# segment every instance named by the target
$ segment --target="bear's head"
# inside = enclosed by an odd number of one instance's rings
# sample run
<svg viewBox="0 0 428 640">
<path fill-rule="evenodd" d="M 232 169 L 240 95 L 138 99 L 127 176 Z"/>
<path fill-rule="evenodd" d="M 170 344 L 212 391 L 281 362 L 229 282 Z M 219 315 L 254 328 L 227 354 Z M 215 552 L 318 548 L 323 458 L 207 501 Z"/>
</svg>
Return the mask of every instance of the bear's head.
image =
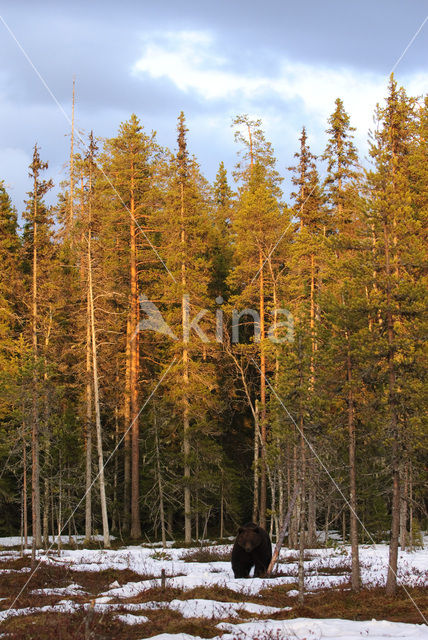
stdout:
<svg viewBox="0 0 428 640">
<path fill-rule="evenodd" d="M 262 541 L 262 537 L 260 529 L 256 524 L 252 523 L 251 524 L 240 527 L 238 531 L 237 542 L 248 554 L 258 546 L 259 546 Z"/>
</svg>

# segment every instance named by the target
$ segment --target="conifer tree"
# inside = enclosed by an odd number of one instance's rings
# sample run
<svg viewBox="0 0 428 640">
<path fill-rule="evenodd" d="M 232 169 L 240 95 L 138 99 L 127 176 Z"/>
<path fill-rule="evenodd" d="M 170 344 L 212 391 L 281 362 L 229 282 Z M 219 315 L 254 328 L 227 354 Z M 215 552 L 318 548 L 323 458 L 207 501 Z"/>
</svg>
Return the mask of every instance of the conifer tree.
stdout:
<svg viewBox="0 0 428 640">
<path fill-rule="evenodd" d="M 17 319 L 16 314 L 17 312 L 14 293 L 16 293 L 18 282 L 18 272 L 20 243 L 17 231 L 17 215 L 6 190 L 3 181 L 0 181 L 0 271 L 2 275 L 0 282 L 0 345 L 1 357 L 4 364 L 12 356 L 13 348 L 14 329 Z"/>
<path fill-rule="evenodd" d="M 120 238 L 125 243 L 129 242 L 128 280 L 129 284 L 129 328 L 126 348 L 129 352 L 129 400 L 125 398 L 129 405 L 125 412 L 130 422 L 124 426 L 126 433 L 131 423 L 131 440 L 126 434 L 125 441 L 125 459 L 126 475 L 124 480 L 126 493 L 125 502 L 129 500 L 127 471 L 130 467 L 131 480 L 130 513 L 131 511 L 130 534 L 133 539 L 141 537 L 140 509 L 139 424 L 140 338 L 138 329 L 139 321 L 139 274 L 138 263 L 142 245 L 147 247 L 147 227 L 151 209 L 152 167 L 155 150 L 154 135 L 148 136 L 144 131 L 136 115 L 134 113 L 129 120 L 121 125 L 117 137 L 107 141 L 105 147 L 104 169 L 111 183 L 106 186 L 106 196 L 110 201 L 111 236 L 107 241 L 111 251 L 115 251 L 115 231 L 119 220 L 127 224 L 129 230 L 128 242 L 122 231 Z M 127 528 L 128 509 L 125 503 L 125 528 Z"/>
<path fill-rule="evenodd" d="M 362 267 L 358 260 L 361 253 L 362 218 L 361 211 L 361 201 L 358 191 L 358 160 L 357 151 L 352 141 L 354 128 L 350 124 L 350 119 L 344 109 L 343 102 L 338 98 L 335 103 L 337 107 L 328 120 L 330 126 L 327 130 L 329 137 L 323 159 L 327 161 L 327 175 L 325 182 L 329 208 L 329 240 L 330 248 L 326 279 L 328 280 L 325 305 L 328 309 L 328 298 L 333 295 L 335 302 L 330 306 L 331 314 L 324 307 L 324 313 L 331 323 L 330 332 L 331 338 L 337 333 L 336 339 L 339 352 L 333 358 L 337 364 L 337 357 L 343 361 L 343 385 L 342 394 L 346 405 L 348 436 L 350 499 L 350 536 L 352 555 L 352 587 L 355 592 L 360 589 L 360 577 L 358 553 L 358 527 L 356 475 L 356 398 L 357 390 L 362 384 L 362 380 L 356 381 L 355 361 L 359 358 L 354 350 L 358 343 L 356 336 L 358 331 L 365 333 L 366 320 L 365 315 L 357 312 L 364 298 L 362 281 L 356 282 L 356 276 L 361 273 Z M 337 380 L 337 366 L 333 368 Z M 323 349 L 329 350 L 326 344 Z"/>
<path fill-rule="evenodd" d="M 214 204 L 213 211 L 213 217 L 214 221 L 213 230 L 212 248 L 213 258 L 213 297 L 221 296 L 223 299 L 227 299 L 226 282 L 231 265 L 232 254 L 230 244 L 230 236 L 233 213 L 234 202 L 233 198 L 234 194 L 228 183 L 227 172 L 223 163 L 221 161 L 213 187 Z"/>
<path fill-rule="evenodd" d="M 38 379 L 39 331 L 39 285 L 40 259 L 46 256 L 46 248 L 50 240 L 50 222 L 47 210 L 43 202 L 42 198 L 53 185 L 51 180 L 43 180 L 40 176 L 41 172 L 48 168 L 48 163 L 41 161 L 37 144 L 35 144 L 29 174 L 33 182 L 33 189 L 30 193 L 26 211 L 23 216 L 27 221 L 25 239 L 31 251 L 31 337 L 34 369 L 33 378 L 32 423 L 32 515 L 33 549 L 41 547 L 42 542 L 41 533 L 40 486 L 40 469 L 39 452 L 40 448 L 39 435 L 39 383 Z"/>
<path fill-rule="evenodd" d="M 411 344 L 417 344 L 418 292 L 421 285 L 419 268 L 409 270 L 407 265 L 421 264 L 421 247 L 417 233 L 420 213 L 413 205 L 409 177 L 409 158 L 413 143 L 415 112 L 414 101 L 408 98 L 403 89 L 398 88 L 395 79 L 391 75 L 385 107 L 378 107 L 376 116 L 378 125 L 370 151 L 376 169 L 369 174 L 371 193 L 369 221 L 373 228 L 376 241 L 375 251 L 376 265 L 376 302 L 378 309 L 377 331 L 385 376 L 382 387 L 385 400 L 387 426 L 385 436 L 390 445 L 390 464 L 392 480 L 390 552 L 386 591 L 390 596 L 395 593 L 397 581 L 397 565 L 400 519 L 400 463 L 405 451 L 405 431 L 411 409 L 408 401 L 403 395 L 402 383 L 409 374 L 408 365 L 410 356 Z"/>
<path fill-rule="evenodd" d="M 278 199 L 281 193 L 279 187 L 280 179 L 276 170 L 272 147 L 266 140 L 261 129 L 261 121 L 252 121 L 246 116 L 238 116 L 233 123 L 236 127 L 244 126 L 247 136 L 244 136 L 238 127 L 235 138 L 245 145 L 244 161 L 238 164 L 236 176 L 242 180 L 237 207 L 232 226 L 235 247 L 234 268 L 229 277 L 230 285 L 236 291 L 232 302 L 259 309 L 259 319 L 253 323 L 260 336 L 258 347 L 260 362 L 259 381 L 260 397 L 260 411 L 255 412 L 253 520 L 259 519 L 261 526 L 266 527 L 267 489 L 266 452 L 267 434 L 266 361 L 266 305 L 271 295 L 271 286 L 265 274 L 268 269 L 266 264 L 283 230 L 283 220 Z M 260 451 L 260 470 L 257 468 Z M 260 493 L 258 482 L 260 472 Z"/>
<path fill-rule="evenodd" d="M 163 337 L 163 353 L 170 358 L 174 354 L 174 364 L 168 377 L 167 392 L 164 397 L 164 403 L 171 403 L 171 420 L 179 421 L 181 426 L 184 514 L 185 541 L 190 542 L 192 535 L 192 515 L 197 526 L 203 484 L 201 475 L 204 470 L 203 459 L 211 466 L 217 450 L 209 412 L 212 405 L 215 382 L 209 338 L 205 332 L 208 327 L 197 324 L 211 304 L 208 298 L 211 264 L 210 256 L 209 187 L 201 175 L 197 163 L 189 154 L 187 144 L 187 129 L 184 114 L 180 112 L 177 128 L 177 153 L 171 159 L 163 209 L 156 214 L 156 226 L 159 231 L 159 241 L 168 271 L 161 271 L 158 281 L 159 295 L 164 315 L 175 339 Z"/>
<path fill-rule="evenodd" d="M 305 524 L 303 520 L 305 513 L 304 505 L 305 493 L 309 491 L 308 518 L 309 537 L 312 543 L 315 536 L 315 486 L 316 475 L 313 467 L 314 461 L 307 457 L 306 439 L 311 439 L 311 428 L 314 418 L 317 378 L 317 360 L 319 356 L 319 320 L 320 314 L 319 299 L 326 256 L 325 245 L 326 241 L 327 219 L 323 194 L 316 165 L 316 158 L 310 151 L 305 127 L 303 128 L 300 140 L 300 150 L 295 155 L 298 161 L 296 166 L 290 168 L 293 172 L 292 182 L 297 190 L 290 195 L 295 201 L 293 209 L 299 221 L 299 228 L 293 244 L 293 254 L 292 259 L 295 282 L 293 296 L 296 302 L 292 306 L 295 328 L 295 340 L 291 351 L 294 351 L 291 361 L 298 365 L 295 374 L 295 382 L 297 394 L 297 424 L 300 437 L 295 440 L 293 456 L 294 482 L 301 481 L 302 490 L 300 500 L 296 505 L 291 531 L 293 544 L 297 542 L 297 527 L 299 520 L 301 536 Z M 298 463 L 298 447 L 300 447 L 300 460 Z"/>
</svg>

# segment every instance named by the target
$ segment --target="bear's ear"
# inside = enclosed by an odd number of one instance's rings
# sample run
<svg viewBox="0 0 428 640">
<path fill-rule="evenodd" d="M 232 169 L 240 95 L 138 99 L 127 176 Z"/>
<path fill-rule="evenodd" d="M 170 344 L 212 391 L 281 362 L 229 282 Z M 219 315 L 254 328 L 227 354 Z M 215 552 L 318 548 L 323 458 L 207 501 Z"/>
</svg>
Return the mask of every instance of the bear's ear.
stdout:
<svg viewBox="0 0 428 640">
<path fill-rule="evenodd" d="M 238 534 L 240 534 L 244 531 L 243 527 L 239 527 L 238 532 Z"/>
<path fill-rule="evenodd" d="M 260 527 L 258 526 L 257 527 L 256 526 L 254 530 L 256 533 L 260 533 Z"/>
</svg>

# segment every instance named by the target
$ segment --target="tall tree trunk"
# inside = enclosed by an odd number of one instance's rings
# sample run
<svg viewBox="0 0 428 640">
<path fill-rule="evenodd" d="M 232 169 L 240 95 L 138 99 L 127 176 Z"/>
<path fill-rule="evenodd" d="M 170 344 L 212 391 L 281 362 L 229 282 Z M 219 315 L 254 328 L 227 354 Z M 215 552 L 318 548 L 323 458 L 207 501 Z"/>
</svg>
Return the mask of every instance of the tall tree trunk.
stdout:
<svg viewBox="0 0 428 640">
<path fill-rule="evenodd" d="M 38 239 L 37 235 L 38 227 L 37 218 L 38 214 L 37 195 L 37 180 L 35 176 L 34 183 L 34 203 L 33 238 L 32 291 L 32 339 L 33 361 L 32 416 L 32 526 L 33 548 L 40 548 L 42 544 L 41 533 L 40 487 L 39 446 L 39 419 L 38 396 L 38 374 L 37 370 L 38 346 L 37 328 L 38 316 L 37 296 L 38 276 Z"/>
<path fill-rule="evenodd" d="M 267 490 L 266 465 L 266 435 L 267 431 L 266 418 L 266 364 L 264 340 L 265 340 L 265 321 L 264 298 L 264 286 L 263 257 L 261 249 L 259 249 L 259 265 L 260 269 L 259 276 L 259 291 L 260 313 L 260 368 L 261 372 L 260 377 L 260 397 L 261 411 L 260 415 L 261 453 L 260 486 L 260 512 L 259 519 L 261 527 L 266 528 Z"/>
<path fill-rule="evenodd" d="M 401 485 L 402 489 L 401 493 L 400 514 L 400 545 L 401 549 L 405 549 L 407 545 L 407 516 L 408 494 L 408 466 L 405 462 L 401 467 L 401 474 L 402 480 Z"/>
<path fill-rule="evenodd" d="M 186 250 L 186 236 L 184 224 L 184 186 L 182 181 L 180 185 L 181 207 L 181 247 L 182 253 L 181 276 L 182 302 L 182 318 L 183 340 L 182 354 L 183 372 L 183 445 L 184 467 L 184 505 L 185 527 L 185 543 L 191 543 L 191 501 L 190 478 L 191 474 L 190 463 L 190 431 L 189 408 L 189 357 L 187 343 L 185 339 L 185 330 L 187 319 L 187 298 L 185 298 L 187 285 L 186 280 L 186 264 L 185 260 Z"/>
<path fill-rule="evenodd" d="M 259 515 L 259 452 L 260 448 L 259 427 L 259 404 L 257 399 L 255 405 L 254 428 L 254 440 L 253 463 L 254 468 L 253 475 L 253 505 L 252 518 L 253 522 L 257 522 Z"/>
<path fill-rule="evenodd" d="M 312 392 L 314 391 L 315 379 L 315 355 L 317 348 L 316 336 L 315 329 L 315 274 L 314 253 L 310 255 L 311 262 L 310 289 L 310 319 L 311 341 L 311 349 L 310 372 L 310 387 Z"/>
<path fill-rule="evenodd" d="M 223 539 L 224 535 L 224 484 L 223 469 L 222 471 L 221 493 L 220 496 L 220 539 Z"/>
<path fill-rule="evenodd" d="M 157 481 L 158 485 L 160 518 L 162 544 L 163 548 L 166 548 L 166 528 L 165 519 L 164 496 L 161 468 L 160 460 L 159 439 L 156 416 L 154 420 L 155 434 L 155 443 L 156 465 Z"/>
<path fill-rule="evenodd" d="M 300 415 L 299 423 L 301 436 L 300 445 L 300 477 L 301 481 L 300 504 L 299 542 L 298 580 L 298 601 L 300 606 L 303 606 L 304 602 L 304 563 L 305 541 L 305 526 L 306 522 L 305 511 L 305 497 L 306 465 L 305 452 L 304 429 L 303 416 Z"/>
<path fill-rule="evenodd" d="M 352 366 L 349 336 L 346 336 L 347 342 L 347 371 L 348 393 L 347 404 L 348 426 L 349 450 L 349 470 L 350 492 L 350 539 L 351 545 L 352 567 L 351 582 L 353 591 L 359 591 L 361 582 L 360 577 L 358 534 L 357 499 L 356 498 L 356 442 L 355 421 L 354 402 L 352 384 Z"/>
<path fill-rule="evenodd" d="M 61 552 L 61 547 L 62 539 L 61 541 L 62 523 L 62 460 L 60 452 L 59 461 L 59 471 L 58 494 L 58 502 L 57 525 L 57 550 L 59 556 Z"/>
<path fill-rule="evenodd" d="M 118 474 L 119 470 L 118 449 L 120 436 L 119 431 L 119 408 L 117 402 L 114 409 L 115 425 L 114 440 L 115 444 L 114 451 L 114 466 L 113 489 L 113 500 L 112 523 L 112 531 L 115 532 L 118 530 L 119 526 L 118 492 Z M 116 379 L 116 389 L 119 389 L 119 383 L 118 366 L 115 372 L 117 372 Z"/>
<path fill-rule="evenodd" d="M 26 549 L 28 545 L 28 521 L 27 500 L 28 502 L 27 493 L 27 455 L 25 438 L 24 436 L 23 443 L 23 526 L 24 548 Z"/>
<path fill-rule="evenodd" d="M 124 437 L 124 501 L 123 508 L 124 531 L 128 536 L 130 532 L 130 507 L 131 485 L 131 433 L 129 429 L 130 425 L 130 372 L 131 366 L 130 362 L 131 352 L 131 318 L 128 314 L 127 325 L 126 353 L 125 389 L 124 400 L 124 428 L 125 432 Z"/>
<path fill-rule="evenodd" d="M 409 499 L 409 541 L 410 551 L 414 551 L 414 540 L 413 533 L 414 529 L 413 512 L 413 481 L 412 466 L 410 462 L 409 471 L 409 489 L 408 493 Z"/>
<path fill-rule="evenodd" d="M 290 528 L 289 541 L 289 546 L 294 549 L 297 549 L 298 541 L 299 520 L 300 508 L 300 493 L 294 507 Z M 296 441 L 293 445 L 293 487 L 297 486 L 298 482 L 298 447 Z M 294 437 L 296 440 L 296 431 L 293 427 L 294 433 Z"/>
<path fill-rule="evenodd" d="M 89 213 L 88 248 L 88 293 L 90 309 L 91 329 L 92 357 L 93 381 L 94 400 L 96 424 L 96 433 L 98 457 L 99 476 L 100 498 L 102 515 L 103 537 L 104 547 L 109 549 L 110 543 L 109 528 L 107 510 L 105 487 L 101 420 L 99 394 L 97 348 L 95 326 L 95 318 L 93 293 L 92 270 L 91 235 L 91 214 Z M 91 205 L 89 205 L 90 212 Z"/>
<path fill-rule="evenodd" d="M 393 485 L 392 498 L 391 530 L 389 552 L 389 561 L 386 588 L 386 595 L 391 596 L 395 595 L 397 583 L 397 573 L 400 515 L 400 489 L 399 466 L 398 425 L 398 420 L 396 404 L 396 381 L 394 361 L 395 342 L 394 329 L 394 320 L 391 305 L 391 274 L 389 248 L 389 234 L 385 223 L 384 228 L 385 250 L 385 273 L 387 281 L 386 287 L 387 295 L 387 332 L 388 354 L 387 360 L 388 372 L 388 399 L 390 430 L 390 437 L 392 441 L 392 481 Z"/>
<path fill-rule="evenodd" d="M 316 494 L 315 475 L 315 471 L 313 468 L 313 460 L 310 464 L 310 479 L 308 482 L 309 485 L 308 490 L 308 506 L 307 527 L 308 535 L 307 546 L 310 548 L 314 548 L 317 542 L 316 525 Z"/>
<path fill-rule="evenodd" d="M 85 499 L 85 543 L 90 542 L 92 534 L 92 396 L 91 373 L 91 313 L 90 298 L 88 294 L 87 301 L 86 330 L 86 409 L 85 432 L 85 482 L 86 486 Z M 88 273 L 90 267 L 88 263 Z"/>
<path fill-rule="evenodd" d="M 131 332 L 130 355 L 130 402 L 132 431 L 131 440 L 131 529 L 130 534 L 133 539 L 141 538 L 141 530 L 139 506 L 139 419 L 138 393 L 139 373 L 139 359 L 138 302 L 138 281 L 136 253 L 135 201 L 134 194 L 134 167 L 132 162 L 131 171 L 131 189 L 130 212 L 131 216 L 130 231 L 130 267 L 131 289 Z"/>
</svg>

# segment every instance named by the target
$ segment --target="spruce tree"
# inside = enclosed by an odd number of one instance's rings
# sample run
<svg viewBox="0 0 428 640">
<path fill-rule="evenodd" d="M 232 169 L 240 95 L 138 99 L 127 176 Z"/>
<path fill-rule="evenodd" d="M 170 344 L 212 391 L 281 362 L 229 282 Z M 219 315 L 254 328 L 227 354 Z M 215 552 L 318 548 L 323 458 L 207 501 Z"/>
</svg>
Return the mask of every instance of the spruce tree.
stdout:
<svg viewBox="0 0 428 640">
<path fill-rule="evenodd" d="M 19 280 L 18 272 L 20 243 L 17 231 L 17 215 L 6 190 L 3 181 L 0 181 L 0 271 L 2 275 L 0 282 L 0 351 L 3 364 L 9 359 L 13 352 L 13 341 L 17 317 L 16 300 L 15 296 Z"/>
<path fill-rule="evenodd" d="M 272 283 L 269 278 L 267 264 L 285 227 L 279 199 L 281 194 L 279 186 L 280 179 L 275 168 L 275 160 L 272 147 L 266 140 L 261 129 L 261 121 L 250 121 L 248 116 L 239 116 L 234 121 L 234 126 L 238 128 L 235 137 L 244 147 L 243 161 L 238 162 L 236 176 L 241 180 L 238 203 L 232 225 L 232 231 L 234 238 L 234 252 L 233 269 L 229 277 L 229 283 L 235 294 L 232 299 L 235 306 L 251 307 L 259 310 L 259 318 L 254 321 L 255 334 L 260 333 L 257 348 L 259 359 L 259 406 L 253 411 L 254 421 L 254 472 L 253 519 L 260 521 L 261 526 L 266 527 L 267 491 L 266 448 L 267 440 L 267 404 L 266 381 L 267 369 L 266 352 L 267 330 L 266 307 L 272 296 Z M 239 129 L 244 126 L 245 136 Z M 260 489 L 258 480 L 260 473 Z"/>
<path fill-rule="evenodd" d="M 360 345 L 357 333 L 365 333 L 367 316 L 359 311 L 364 300 L 364 285 L 361 281 L 362 266 L 360 256 L 365 254 L 362 251 L 362 203 L 358 188 L 358 159 L 357 152 L 352 140 L 355 129 L 351 127 L 349 117 L 344 109 L 343 102 L 338 98 L 336 102 L 336 109 L 328 120 L 330 127 L 326 130 L 329 137 L 323 159 L 327 161 L 327 175 L 325 183 L 329 209 L 329 259 L 326 271 L 327 288 L 324 301 L 324 314 L 329 323 L 329 336 L 334 339 L 329 343 L 338 351 L 329 355 L 337 365 L 331 367 L 337 380 L 338 371 L 337 362 L 342 360 L 342 369 L 340 376 L 342 387 L 339 392 L 346 407 L 346 420 L 348 433 L 349 477 L 350 535 L 352 555 L 352 587 L 355 592 L 360 588 L 360 575 L 358 553 L 358 529 L 356 473 L 356 424 L 358 407 L 356 401 L 356 396 L 363 383 L 357 379 L 356 363 Z M 328 353 L 328 343 L 323 350 Z"/>
<path fill-rule="evenodd" d="M 33 154 L 32 162 L 29 167 L 29 175 L 33 182 L 33 190 L 28 194 L 29 198 L 24 216 L 27 221 L 24 231 L 24 241 L 31 253 L 31 337 L 34 369 L 33 376 L 32 423 L 32 517 L 33 556 L 34 558 L 34 549 L 42 546 L 41 530 L 40 485 L 40 468 L 39 453 L 40 449 L 39 386 L 38 360 L 39 354 L 39 327 L 40 269 L 49 252 L 50 236 L 50 223 L 49 214 L 42 198 L 53 185 L 51 180 L 41 180 L 41 173 L 48 168 L 48 163 L 41 161 L 37 144 L 35 144 Z"/>
<path fill-rule="evenodd" d="M 190 156 L 187 145 L 187 130 L 184 113 L 178 117 L 177 134 L 177 152 L 170 160 L 164 206 L 156 215 L 155 223 L 159 233 L 158 241 L 169 272 L 162 270 L 158 276 L 158 295 L 163 315 L 175 338 L 160 336 L 164 358 L 175 359 L 165 385 L 167 390 L 163 398 L 163 407 L 170 405 L 169 428 L 174 430 L 178 420 L 181 425 L 182 486 L 184 502 L 184 525 L 185 541 L 190 543 L 192 535 L 192 516 L 197 526 L 204 481 L 201 474 L 209 467 L 213 468 L 213 460 L 219 453 L 213 431 L 213 424 L 210 414 L 214 401 L 215 379 L 208 328 L 205 323 L 192 327 L 192 323 L 203 315 L 203 310 L 213 306 L 208 297 L 210 285 L 211 260 L 210 255 L 210 193 L 208 185 L 201 175 L 196 161 Z"/>
<path fill-rule="evenodd" d="M 375 239 L 376 279 L 373 291 L 378 311 L 377 334 L 384 378 L 381 380 L 386 412 L 385 438 L 389 445 L 389 456 L 392 484 L 391 511 L 391 530 L 389 564 L 386 589 L 389 596 L 395 593 L 397 582 L 397 566 L 400 520 L 400 468 L 403 457 L 407 457 L 406 436 L 410 416 L 413 412 L 409 399 L 402 394 L 411 369 L 414 346 L 420 344 L 418 327 L 420 323 L 421 270 L 420 215 L 418 207 L 413 205 L 409 169 L 409 160 L 414 143 L 415 104 L 413 100 L 408 98 L 404 90 L 398 88 L 395 79 L 391 76 L 385 106 L 377 109 L 377 127 L 370 151 L 375 168 L 369 175 L 371 194 L 369 216 Z M 407 265 L 416 265 L 411 270 Z"/>
</svg>

